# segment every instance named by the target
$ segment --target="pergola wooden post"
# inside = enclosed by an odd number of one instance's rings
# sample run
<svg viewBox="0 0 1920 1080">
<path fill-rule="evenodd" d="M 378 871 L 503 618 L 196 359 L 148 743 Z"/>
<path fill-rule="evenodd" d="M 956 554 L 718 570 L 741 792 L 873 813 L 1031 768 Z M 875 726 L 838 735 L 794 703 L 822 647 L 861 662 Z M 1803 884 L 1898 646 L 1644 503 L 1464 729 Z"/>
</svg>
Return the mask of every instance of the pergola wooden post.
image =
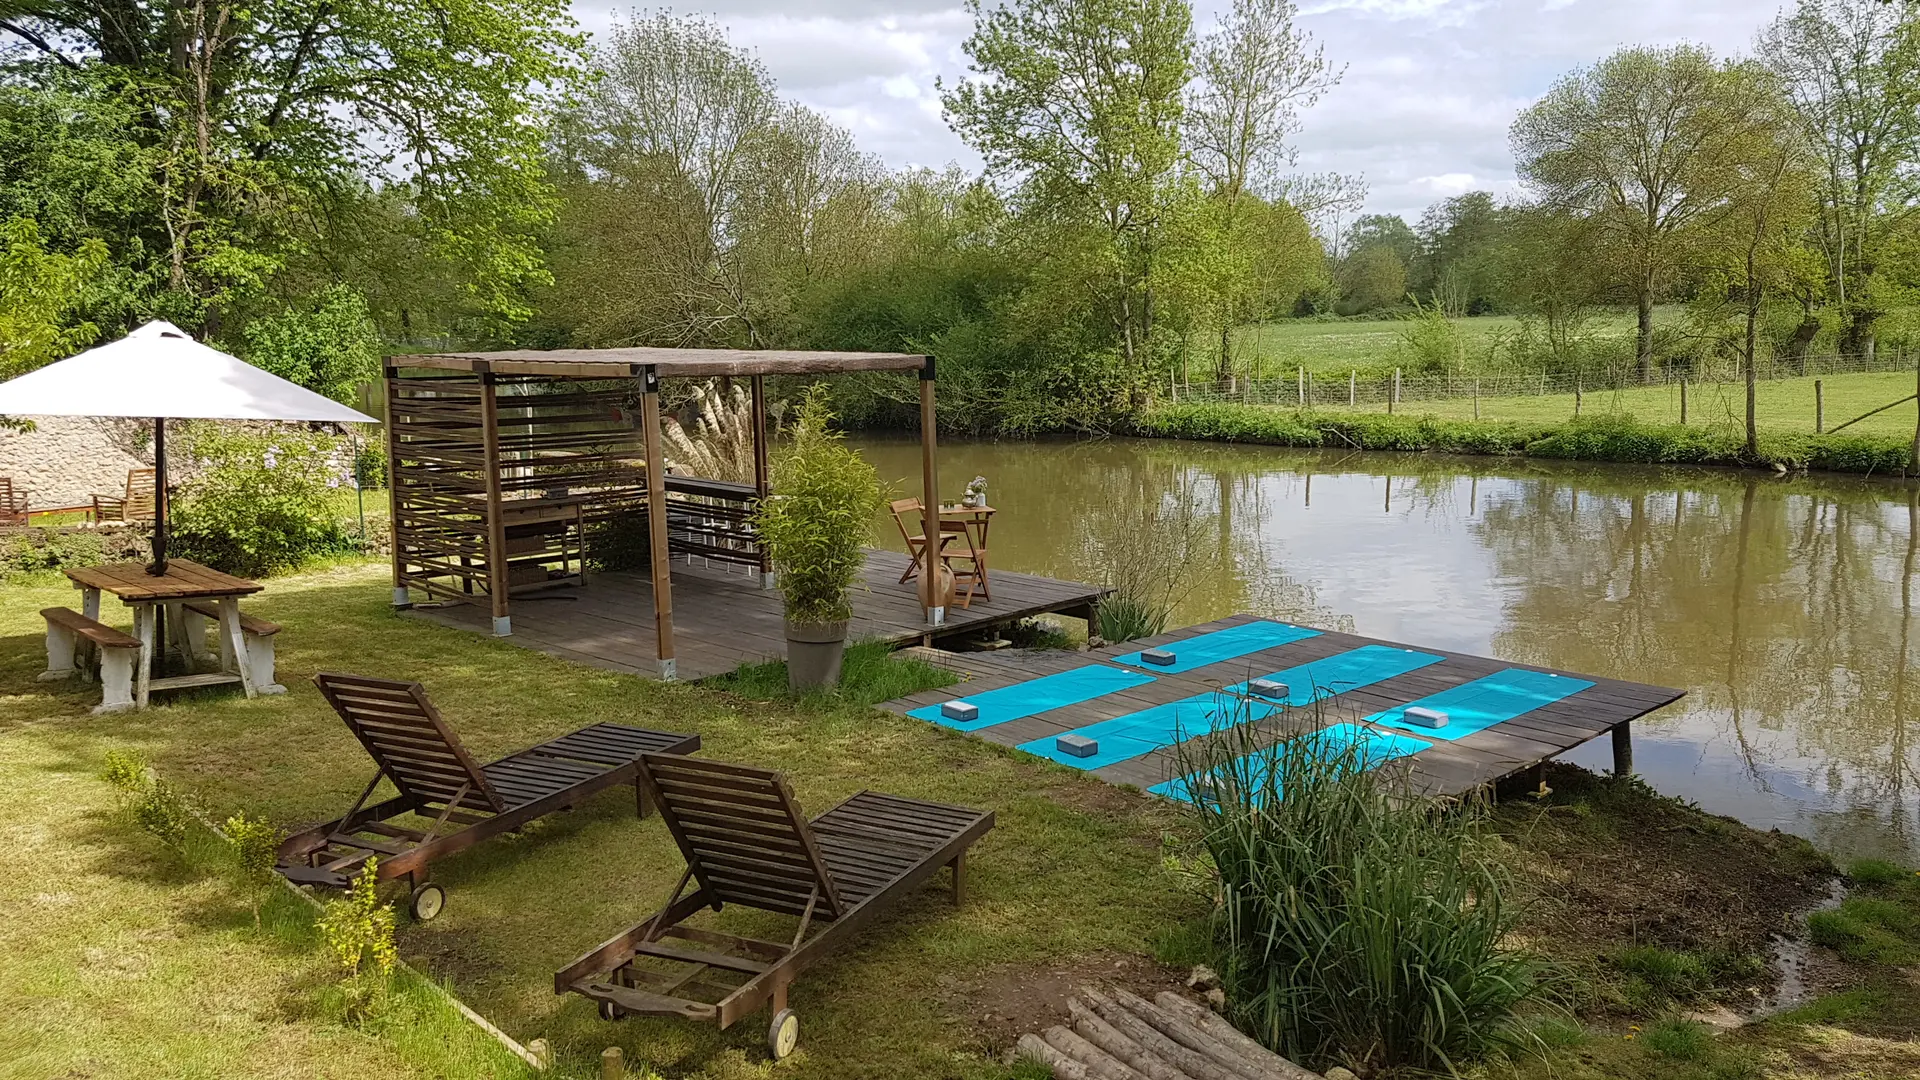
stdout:
<svg viewBox="0 0 1920 1080">
<path fill-rule="evenodd" d="M 673 680 L 677 675 L 674 649 L 665 464 L 661 442 L 659 400 L 660 385 L 657 366 L 647 365 L 642 368 L 642 431 L 645 455 L 649 553 L 656 632 L 658 673 L 662 679 Z"/>
<path fill-rule="evenodd" d="M 480 374 L 486 518 L 485 553 L 493 633 L 497 636 L 510 636 L 512 631 L 508 603 L 509 581 L 502 496 L 497 389 L 495 377 L 489 370 Z"/>
<path fill-rule="evenodd" d="M 920 370 L 920 416 L 922 432 L 923 472 L 923 554 L 922 581 L 928 603 L 924 605 L 926 622 L 937 627 L 945 622 L 945 608 L 940 604 L 937 571 L 940 552 L 940 531 L 936 444 L 935 377 L 935 357 L 927 356 Z"/>
<path fill-rule="evenodd" d="M 770 493 L 770 472 L 768 454 L 767 414 L 765 394 L 764 376 L 756 374 L 750 378 L 751 396 L 751 421 L 753 430 L 754 484 L 757 500 L 765 500 Z M 772 588 L 771 561 L 762 550 L 759 565 L 759 575 L 762 588 Z"/>
</svg>

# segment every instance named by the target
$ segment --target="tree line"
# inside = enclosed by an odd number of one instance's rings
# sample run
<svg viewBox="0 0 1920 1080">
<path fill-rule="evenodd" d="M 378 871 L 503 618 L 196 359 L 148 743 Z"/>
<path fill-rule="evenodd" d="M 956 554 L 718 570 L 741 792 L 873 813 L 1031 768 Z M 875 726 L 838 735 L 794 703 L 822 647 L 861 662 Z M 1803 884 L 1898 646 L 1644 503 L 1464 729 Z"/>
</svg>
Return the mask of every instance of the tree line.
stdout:
<svg viewBox="0 0 1920 1080">
<path fill-rule="evenodd" d="M 0 377 L 27 370 L 150 317 L 166 317 L 300 381 L 340 394 L 376 370 L 381 352 L 471 345 L 796 347 L 922 351 L 942 356 L 945 410 L 957 428 L 1008 433 L 1114 427 L 1172 382 L 1229 381 L 1251 368 L 1244 327 L 1278 318 L 1410 312 L 1429 321 L 1495 311 L 1522 315 L 1530 361 L 1564 368 L 1597 362 L 1583 322 L 1603 304 L 1639 312 L 1631 363 L 1645 376 L 1713 349 L 1751 359 L 1757 350 L 1873 352 L 1914 280 L 1911 209 L 1920 150 L 1920 18 L 1905 0 L 1803 0 L 1765 27 L 1750 56 L 1721 59 L 1695 47 L 1630 48 L 1564 77 L 1512 125 L 1523 200 L 1472 192 L 1434 204 L 1414 225 L 1392 215 L 1353 216 L 1366 197 L 1360 178 L 1300 173 L 1292 144 L 1304 115 L 1343 73 L 1299 26 L 1294 0 L 1238 0 L 1211 25 L 1197 28 L 1188 0 L 972 0 L 967 75 L 938 87 L 946 121 L 985 161 L 985 170 L 889 170 L 829 118 L 783 97 L 764 65 L 708 20 L 643 11 L 589 42 L 558 0 L 482 0 L 407 13 L 369 0 L 162 0 L 20 0 L 0 12 Z M 877 376 L 841 388 L 841 410 L 855 423 L 909 422 L 912 389 Z M 1655 304 L 1688 304 L 1684 334 L 1654 325 Z"/>
</svg>

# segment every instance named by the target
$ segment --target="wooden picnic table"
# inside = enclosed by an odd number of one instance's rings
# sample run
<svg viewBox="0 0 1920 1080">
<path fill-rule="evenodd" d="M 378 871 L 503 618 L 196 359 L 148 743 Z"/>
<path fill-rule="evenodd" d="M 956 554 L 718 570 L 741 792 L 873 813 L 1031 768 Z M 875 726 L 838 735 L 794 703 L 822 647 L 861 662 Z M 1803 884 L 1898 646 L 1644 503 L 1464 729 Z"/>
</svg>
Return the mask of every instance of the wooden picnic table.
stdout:
<svg viewBox="0 0 1920 1080">
<path fill-rule="evenodd" d="M 83 593 L 83 613 L 88 619 L 99 620 L 101 593 L 112 593 L 133 610 L 134 636 L 141 644 L 135 670 L 135 708 L 145 708 L 150 691 L 239 683 L 249 699 L 258 693 L 250 666 L 246 636 L 241 629 L 238 598 L 260 592 L 265 587 L 256 582 L 220 572 L 188 560 L 174 558 L 167 561 L 167 574 L 151 575 L 143 563 L 120 563 L 66 571 L 67 575 Z M 153 679 L 152 670 L 156 657 L 165 653 L 165 642 L 155 642 L 156 615 L 163 608 L 168 612 L 169 636 L 175 637 L 183 655 L 192 656 L 187 646 L 182 606 L 190 602 L 217 603 L 224 661 L 219 671 Z"/>
</svg>

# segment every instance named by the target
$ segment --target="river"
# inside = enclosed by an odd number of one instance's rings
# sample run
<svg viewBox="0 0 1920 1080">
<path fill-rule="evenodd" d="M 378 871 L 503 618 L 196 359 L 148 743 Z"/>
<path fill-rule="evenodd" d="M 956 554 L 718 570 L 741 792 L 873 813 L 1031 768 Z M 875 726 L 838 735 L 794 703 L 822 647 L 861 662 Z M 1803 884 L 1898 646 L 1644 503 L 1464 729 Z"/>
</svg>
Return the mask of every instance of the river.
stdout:
<svg viewBox="0 0 1920 1080">
<path fill-rule="evenodd" d="M 1686 699 L 1636 724 L 1635 768 L 1652 787 L 1761 828 L 1801 834 L 1842 860 L 1871 854 L 1920 864 L 1920 726 L 1914 618 L 1920 487 L 1900 481 L 1356 452 L 1346 453 L 1161 441 L 943 442 L 941 488 L 952 499 L 975 474 L 988 479 L 992 567 L 1097 582 L 1116 550 L 1139 550 L 1150 521 L 1157 555 L 1181 566 L 1174 626 L 1245 611 L 1386 639 L 1685 689 Z M 918 443 L 864 436 L 856 442 L 901 497 L 919 493 Z M 1610 754 L 1603 739 L 1567 755 L 1589 768 L 1606 769 Z M 903 546 L 890 521 L 884 541 Z"/>
</svg>

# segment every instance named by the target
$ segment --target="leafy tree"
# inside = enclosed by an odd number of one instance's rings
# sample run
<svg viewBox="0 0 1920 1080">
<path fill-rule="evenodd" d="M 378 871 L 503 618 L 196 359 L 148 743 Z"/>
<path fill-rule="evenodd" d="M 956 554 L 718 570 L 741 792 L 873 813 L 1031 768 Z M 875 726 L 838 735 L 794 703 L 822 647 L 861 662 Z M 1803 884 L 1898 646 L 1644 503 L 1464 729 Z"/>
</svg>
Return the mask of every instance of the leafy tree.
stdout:
<svg viewBox="0 0 1920 1080">
<path fill-rule="evenodd" d="M 1434 203 L 1425 211 L 1415 229 L 1420 249 L 1411 269 L 1411 290 L 1441 306 L 1449 317 L 1484 314 L 1496 305 L 1498 267 L 1497 261 L 1508 222 L 1489 192 L 1475 191 Z"/>
<path fill-rule="evenodd" d="M 1643 379 L 1651 375 L 1653 363 L 1652 311 L 1656 299 L 1689 263 L 1691 234 L 1724 212 L 1732 190 L 1739 185 L 1740 156 L 1754 146 L 1753 132 L 1767 123 L 1765 101 L 1752 80 L 1736 76 L 1703 49 L 1686 45 L 1669 48 L 1627 48 L 1561 79 L 1541 100 L 1520 114 L 1510 132 L 1520 178 L 1550 206 L 1590 216 L 1618 263 L 1638 314 L 1635 358 Z"/>
<path fill-rule="evenodd" d="M 803 293 L 868 256 L 880 210 L 881 171 L 874 159 L 859 152 L 850 134 L 809 109 L 783 101 L 760 61 L 729 43 L 720 27 L 707 20 L 661 13 L 616 27 L 607 45 L 592 55 L 600 74 L 582 105 L 563 116 L 555 146 L 569 203 L 556 234 L 554 307 L 570 344 L 770 347 L 794 343 Z"/>
<path fill-rule="evenodd" d="M 1196 260 L 1196 268 L 1205 268 L 1209 305 L 1215 309 L 1220 337 L 1217 377 L 1223 383 L 1232 379 L 1231 331 L 1247 317 L 1267 314 L 1275 281 L 1303 279 L 1320 256 L 1317 243 L 1287 243 L 1263 226 L 1276 223 L 1275 205 L 1259 202 L 1259 197 L 1278 198 L 1288 190 L 1283 174 L 1298 158 L 1287 140 L 1300 129 L 1299 115 L 1339 81 L 1344 69 L 1333 69 L 1308 34 L 1294 25 L 1298 6 L 1291 0 L 1235 0 L 1231 10 L 1199 44 L 1195 65 L 1200 80 L 1190 90 L 1186 112 L 1188 153 L 1219 205 L 1213 215 L 1218 227 L 1207 235 L 1213 257 Z"/>
<path fill-rule="evenodd" d="M 1368 244 L 1342 259 L 1337 278 L 1341 292 L 1339 309 L 1347 313 L 1370 311 L 1390 307 L 1403 302 L 1407 295 L 1407 266 L 1390 244 Z"/>
<path fill-rule="evenodd" d="M 227 305 L 259 291 L 314 232 L 314 223 L 360 198 L 373 178 L 402 177 L 415 215 L 435 249 L 461 268 L 467 303 L 499 325 L 527 315 L 522 287 L 542 274 L 534 234 L 552 206 L 540 163 L 540 112 L 550 97 L 572 84 L 579 41 L 562 0 L 477 0 L 427 11 L 368 0 L 266 0 L 242 7 L 227 0 L 178 0 L 152 5 L 61 0 L 22 0 L 0 27 L 26 50 L 14 68 L 15 96 L 79 99 L 89 120 L 82 133 L 47 131 L 41 156 L 84 167 L 117 160 L 132 167 L 109 191 L 124 213 L 126 233 L 108 241 L 148 292 L 144 307 L 211 330 Z M 123 118 L 116 140 L 105 137 L 100 120 Z"/>
<path fill-rule="evenodd" d="M 34 219 L 16 216 L 0 225 L 0 382 L 69 355 L 92 343 L 99 331 L 92 322 L 67 323 L 66 316 L 76 309 L 107 263 L 108 253 L 100 239 L 85 239 L 71 256 L 47 251 Z"/>
<path fill-rule="evenodd" d="M 1856 0 L 1800 0 L 1793 11 L 1782 14 L 1760 34 L 1759 54 L 1785 87 L 1819 167 L 1816 191 L 1820 212 L 1813 229 L 1827 264 L 1830 287 L 1846 321 L 1839 348 L 1845 353 L 1870 356 L 1874 347 L 1874 325 L 1892 304 L 1889 263 L 1917 209 L 1915 163 L 1920 157 L 1920 16 L 1912 4 Z M 1810 313 L 1801 323 L 1807 338 L 1818 328 Z"/>
<path fill-rule="evenodd" d="M 364 297 L 349 286 L 337 285 L 324 291 L 308 305 L 250 321 L 245 328 L 245 358 L 251 363 L 336 400 L 352 404 L 361 384 L 381 378 L 382 341 Z"/>
<path fill-rule="evenodd" d="M 947 120 L 985 159 L 992 174 L 1020 182 L 1021 200 L 1033 221 L 1049 223 L 1051 238 L 1067 257 L 1056 280 L 1073 290 L 1088 290 L 1111 326 L 1113 339 L 1129 365 L 1144 372 L 1150 362 L 1165 214 L 1177 197 L 1184 95 L 1191 73 L 1191 11 L 1185 0 L 1022 0 L 989 8 L 979 0 L 967 0 L 975 28 L 963 45 L 975 77 L 941 89 Z"/>
</svg>

